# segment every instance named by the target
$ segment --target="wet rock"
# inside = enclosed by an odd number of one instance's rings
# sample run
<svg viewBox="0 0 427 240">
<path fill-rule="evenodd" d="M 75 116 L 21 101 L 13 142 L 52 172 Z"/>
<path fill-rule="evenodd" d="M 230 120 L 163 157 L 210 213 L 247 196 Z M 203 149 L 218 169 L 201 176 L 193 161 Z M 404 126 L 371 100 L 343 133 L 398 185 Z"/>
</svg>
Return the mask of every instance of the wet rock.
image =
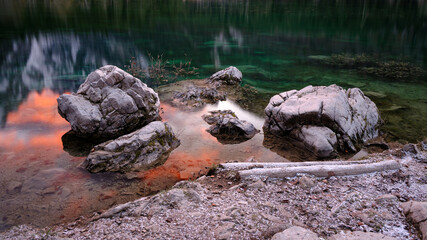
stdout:
<svg viewBox="0 0 427 240">
<path fill-rule="evenodd" d="M 180 141 L 176 137 L 168 124 L 159 121 L 155 121 L 136 131 L 113 140 L 111 140 L 95 146 L 93 150 L 82 164 L 87 170 L 93 173 L 105 171 L 113 171 L 126 172 L 134 170 L 138 170 L 147 169 L 164 163 L 171 151 L 180 145 Z"/>
<path fill-rule="evenodd" d="M 315 155 L 320 158 L 331 157 L 335 156 L 335 151 L 344 152 L 355 152 L 358 145 L 363 142 L 378 136 L 378 130 L 382 123 L 377 107 L 369 98 L 365 96 L 361 90 L 357 88 L 351 88 L 346 91 L 342 88 L 336 85 L 329 86 L 306 87 L 298 91 L 294 90 L 289 91 L 273 96 L 265 110 L 266 117 L 264 125 L 265 131 L 270 132 L 279 137 L 288 137 L 302 143 L 304 147 Z"/>
<path fill-rule="evenodd" d="M 100 138 L 113 138 L 130 132 L 155 120 L 160 119 L 159 114 L 160 101 L 156 92 L 138 79 L 115 66 L 108 65 L 98 69 L 90 74 L 85 81 L 79 88 L 77 93 L 67 94 L 63 94 L 57 99 L 58 103 L 58 111 L 60 115 L 70 122 L 72 130 L 78 135 L 83 137 Z"/>
<path fill-rule="evenodd" d="M 66 174 L 65 170 L 61 168 L 52 168 L 50 169 L 42 170 L 34 176 L 25 181 L 22 185 L 21 191 L 25 193 L 30 192 L 43 193 L 44 190 L 48 189 L 49 192 L 53 187 L 54 182 L 55 184 L 55 180 Z"/>
<path fill-rule="evenodd" d="M 215 111 L 210 111 L 209 114 L 204 114 L 202 117 L 207 123 L 211 125 L 207 131 L 217 138 L 219 142 L 226 143 L 239 143 L 250 139 L 259 132 L 254 126 L 253 124 L 246 121 L 238 119 L 234 112 L 230 110 L 219 110 Z"/>
<path fill-rule="evenodd" d="M 183 92 L 176 92 L 171 103 L 175 106 L 179 107 L 186 106 L 191 109 L 196 109 L 205 106 L 207 102 L 212 104 L 226 99 L 226 93 L 219 91 L 215 88 L 211 87 L 207 87 L 205 88 L 201 87 L 189 86 L 187 91 Z"/>
<path fill-rule="evenodd" d="M 223 70 L 217 72 L 212 75 L 209 79 L 212 83 L 218 83 L 220 86 L 222 83 L 230 85 L 239 85 L 242 79 L 242 74 L 236 67 L 232 66 L 229 67 Z"/>
<path fill-rule="evenodd" d="M 328 239 L 331 240 L 396 240 L 395 238 L 384 235 L 379 233 L 367 232 L 356 231 L 352 232 L 348 231 L 349 232 L 338 233 L 340 234 L 333 235 Z"/>
<path fill-rule="evenodd" d="M 301 227 L 295 226 L 292 227 L 287 229 L 282 232 L 275 234 L 272 238 L 272 240 L 315 240 L 319 239 L 317 235 L 313 232 L 307 229 Z"/>
</svg>

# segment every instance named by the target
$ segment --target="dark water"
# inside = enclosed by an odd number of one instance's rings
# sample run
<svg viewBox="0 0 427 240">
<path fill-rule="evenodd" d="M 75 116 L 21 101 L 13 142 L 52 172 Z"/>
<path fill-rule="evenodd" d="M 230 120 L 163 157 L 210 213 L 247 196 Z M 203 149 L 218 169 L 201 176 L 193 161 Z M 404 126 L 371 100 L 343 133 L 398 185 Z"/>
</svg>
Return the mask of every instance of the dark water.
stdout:
<svg viewBox="0 0 427 240">
<path fill-rule="evenodd" d="M 427 137 L 427 80 L 420 78 L 396 80 L 363 74 L 353 69 L 333 68 L 313 63 L 310 56 L 341 54 L 364 54 L 375 57 L 381 61 L 398 60 L 427 70 L 427 1 L 370 0 L 350 1 L 297 0 L 293 1 L 171 1 L 75 1 L 69 0 L 47 1 L 0 0 L 0 199 L 0 228 L 20 223 L 47 224 L 67 220 L 89 211 L 94 211 L 143 195 L 179 180 L 196 175 L 205 167 L 224 160 L 233 148 L 222 146 L 204 133 L 204 124 L 198 121 L 196 130 L 181 125 L 183 114 L 169 107 L 165 117 L 185 138 L 182 147 L 174 152 L 164 166 L 136 176 L 91 175 L 77 167 L 83 157 L 75 157 L 62 150 L 62 135 L 71 128 L 56 112 L 56 97 L 61 93 L 75 91 L 91 71 L 106 64 L 113 64 L 122 67 L 134 56 L 143 67 L 148 65 L 148 52 L 155 56 L 161 54 L 170 61 L 192 60 L 193 65 L 199 68 L 200 78 L 233 64 L 243 72 L 244 83 L 255 87 L 267 97 L 282 91 L 301 88 L 307 85 L 327 85 L 335 83 L 344 87 L 359 87 L 376 102 L 385 121 L 384 129 L 391 140 L 415 142 Z M 262 136 L 243 147 L 238 160 L 252 156 L 272 160 L 278 156 L 259 146 Z M 207 149 L 194 143 L 205 138 Z M 250 119 L 256 122 L 262 121 L 262 116 L 251 115 Z M 212 148 L 220 150 L 212 153 Z"/>
</svg>

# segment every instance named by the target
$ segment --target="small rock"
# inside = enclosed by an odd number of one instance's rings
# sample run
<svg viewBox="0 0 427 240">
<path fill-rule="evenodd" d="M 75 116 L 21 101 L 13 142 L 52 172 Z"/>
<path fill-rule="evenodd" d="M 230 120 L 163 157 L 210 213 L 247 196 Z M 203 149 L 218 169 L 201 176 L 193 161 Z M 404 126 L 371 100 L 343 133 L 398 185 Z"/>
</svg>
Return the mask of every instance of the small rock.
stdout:
<svg viewBox="0 0 427 240">
<path fill-rule="evenodd" d="M 402 151 L 407 152 L 407 153 L 418 154 L 419 151 L 418 150 L 417 146 L 414 144 L 407 144 L 403 146 Z"/>
<path fill-rule="evenodd" d="M 206 131 L 208 132 L 217 138 L 219 142 L 226 144 L 231 143 L 238 143 L 243 142 L 252 138 L 256 134 L 260 131 L 256 129 L 253 124 L 248 122 L 244 120 L 240 120 L 233 111 L 229 110 L 218 110 L 216 111 L 210 111 L 209 114 L 204 114 L 202 117 L 204 121 L 211 125 Z"/>
<path fill-rule="evenodd" d="M 359 160 L 366 157 L 366 155 L 367 157 L 369 153 L 364 149 L 361 150 L 352 157 L 349 159 L 354 161 Z"/>
<path fill-rule="evenodd" d="M 272 240 L 315 240 L 319 239 L 317 235 L 313 232 L 307 229 L 301 227 L 295 226 L 292 227 L 287 229 L 282 232 L 275 234 L 272 238 Z"/>
<path fill-rule="evenodd" d="M 239 84 L 242 80 L 242 74 L 236 67 L 232 66 L 229 67 L 223 70 L 217 72 L 212 75 L 209 79 L 211 82 L 216 83 L 220 83 L 218 84 L 224 83 L 230 85 L 235 85 Z"/>
<path fill-rule="evenodd" d="M 406 214 L 409 219 L 415 223 L 419 223 L 427 220 L 427 202 L 422 202 L 408 201 L 410 202 L 406 202 L 401 205 L 404 213 Z"/>
<path fill-rule="evenodd" d="M 248 188 L 253 189 L 261 189 L 265 187 L 266 185 L 263 181 L 259 180 L 253 183 L 248 185 Z"/>
<path fill-rule="evenodd" d="M 232 233 L 233 227 L 234 229 L 235 224 L 231 222 L 226 222 L 220 226 L 217 228 L 216 228 L 214 232 L 216 240 L 217 239 L 230 239 Z"/>
<path fill-rule="evenodd" d="M 328 239 L 331 240 L 394 240 L 396 239 L 379 233 L 367 232 L 356 231 L 352 232 L 348 231 L 346 232 L 341 233 L 334 235 L 333 235 Z"/>
<path fill-rule="evenodd" d="M 303 176 L 299 179 L 299 185 L 302 187 L 300 188 L 309 189 L 315 185 L 315 183 L 312 178 L 309 177 L 305 175 Z"/>
<path fill-rule="evenodd" d="M 427 240 L 427 221 L 423 221 L 425 222 L 420 223 L 419 227 L 421 234 L 422 232 L 423 240 Z"/>
<path fill-rule="evenodd" d="M 395 195 L 391 194 L 387 194 L 380 196 L 374 200 L 377 202 L 385 202 L 390 201 L 397 200 L 397 197 Z"/>
<path fill-rule="evenodd" d="M 8 183 L 7 186 L 7 192 L 13 192 L 15 190 L 19 189 L 22 185 L 22 183 L 17 181 L 12 181 Z"/>
</svg>

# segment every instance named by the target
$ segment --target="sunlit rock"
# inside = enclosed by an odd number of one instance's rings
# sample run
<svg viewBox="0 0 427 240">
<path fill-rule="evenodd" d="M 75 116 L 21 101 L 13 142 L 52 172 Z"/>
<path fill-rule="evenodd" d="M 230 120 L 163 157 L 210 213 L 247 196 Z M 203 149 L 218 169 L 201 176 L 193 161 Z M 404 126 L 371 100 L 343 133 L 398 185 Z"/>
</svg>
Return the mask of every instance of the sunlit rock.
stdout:
<svg viewBox="0 0 427 240">
<path fill-rule="evenodd" d="M 232 66 L 229 67 L 223 70 L 217 72 L 212 75 L 209 79 L 211 82 L 218 83 L 224 83 L 230 85 L 237 85 L 241 82 L 242 78 L 242 73 L 236 67 Z"/>
<path fill-rule="evenodd" d="M 113 140 L 105 142 L 96 146 L 83 163 L 82 166 L 91 172 L 113 171 L 126 172 L 134 170 L 141 170 L 150 168 L 164 163 L 168 157 L 171 151 L 179 146 L 180 142 L 176 137 L 169 125 L 160 121 L 155 121 L 136 131 Z"/>
<path fill-rule="evenodd" d="M 115 66 L 107 65 L 91 73 L 80 87 L 76 93 L 62 95 L 57 99 L 58 103 L 58 111 L 60 115 L 70 122 L 72 128 L 79 136 L 109 138 L 116 137 L 130 132 L 155 120 L 159 119 L 159 110 L 160 102 L 156 92 L 138 79 Z"/>
<path fill-rule="evenodd" d="M 336 85 L 329 86 L 320 86 L 316 87 L 310 86 L 304 88 L 299 91 L 293 90 L 281 93 L 272 97 L 268 105 L 265 110 L 266 117 L 264 125 L 265 131 L 281 137 L 283 136 L 288 137 L 301 143 L 306 148 L 311 151 L 318 157 L 333 157 L 337 151 L 346 152 L 355 152 L 358 144 L 378 136 L 380 127 L 382 123 L 377 106 L 357 88 L 351 88 L 346 91 L 342 88 Z"/>
<path fill-rule="evenodd" d="M 237 143 L 245 141 L 252 138 L 256 134 L 259 132 L 252 123 L 242 120 L 238 119 L 234 112 L 230 110 L 219 110 L 217 111 L 210 111 L 209 114 L 204 114 L 202 117 L 207 123 L 211 125 L 207 131 L 217 138 L 219 142 L 226 143 Z"/>
</svg>

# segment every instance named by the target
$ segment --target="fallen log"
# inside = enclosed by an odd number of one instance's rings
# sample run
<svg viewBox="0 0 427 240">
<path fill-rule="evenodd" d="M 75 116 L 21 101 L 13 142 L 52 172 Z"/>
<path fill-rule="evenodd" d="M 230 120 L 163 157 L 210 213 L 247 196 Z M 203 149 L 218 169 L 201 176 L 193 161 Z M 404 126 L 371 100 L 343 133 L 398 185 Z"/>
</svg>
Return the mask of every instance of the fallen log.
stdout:
<svg viewBox="0 0 427 240">
<path fill-rule="evenodd" d="M 299 174 L 306 174 L 313 175 L 317 177 L 345 176 L 356 175 L 382 171 L 392 170 L 396 170 L 400 168 L 399 162 L 392 160 L 378 162 L 362 164 L 338 165 L 323 165 L 301 166 L 290 167 L 270 168 L 259 168 L 247 170 L 243 170 L 239 171 L 240 177 L 243 178 L 247 178 L 255 176 L 264 176 L 268 177 L 277 178 L 293 177 Z"/>
<path fill-rule="evenodd" d="M 374 160 L 363 160 L 359 161 L 322 161 L 300 162 L 247 162 L 227 163 L 223 163 L 219 166 L 225 170 L 238 170 L 258 168 L 274 168 L 293 167 L 306 166 L 329 165 L 342 165 L 359 164 L 374 163 Z"/>
</svg>

